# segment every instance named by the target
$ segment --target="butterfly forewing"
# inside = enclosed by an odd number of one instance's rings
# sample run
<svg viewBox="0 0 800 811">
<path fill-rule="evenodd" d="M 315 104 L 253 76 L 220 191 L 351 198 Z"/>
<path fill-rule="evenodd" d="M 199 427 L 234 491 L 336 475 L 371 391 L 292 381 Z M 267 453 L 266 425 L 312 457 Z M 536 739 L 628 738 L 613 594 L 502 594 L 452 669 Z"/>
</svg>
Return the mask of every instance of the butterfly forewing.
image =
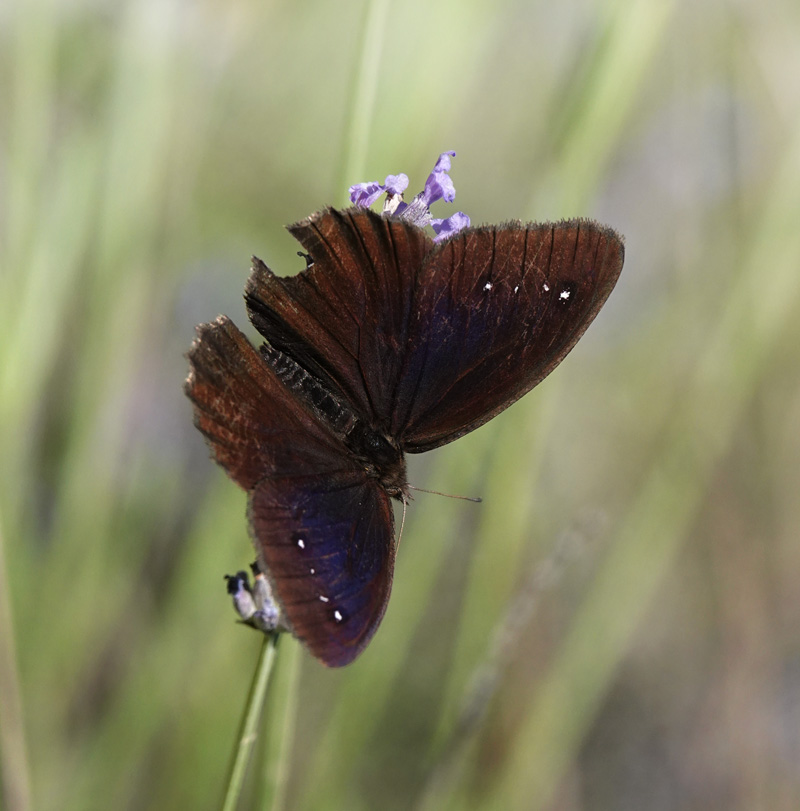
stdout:
<svg viewBox="0 0 800 811">
<path fill-rule="evenodd" d="M 300 274 L 288 278 L 274 276 L 263 263 L 255 262 L 246 290 L 247 307 L 253 324 L 271 345 L 290 355 L 300 365 L 347 399 L 353 408 L 375 426 L 387 430 L 394 405 L 393 395 L 403 364 L 417 275 L 432 242 L 421 229 L 362 210 L 339 211 L 327 209 L 289 228 L 308 253 L 312 264 Z"/>
<path fill-rule="evenodd" d="M 510 225 L 466 230 L 430 254 L 419 278 L 405 366 L 397 396 L 392 428 L 406 451 L 421 452 L 449 442 L 483 424 L 522 396 L 554 369 L 586 330 L 613 288 L 622 267 L 623 243 L 615 232 L 586 220 L 552 224 Z"/>
</svg>

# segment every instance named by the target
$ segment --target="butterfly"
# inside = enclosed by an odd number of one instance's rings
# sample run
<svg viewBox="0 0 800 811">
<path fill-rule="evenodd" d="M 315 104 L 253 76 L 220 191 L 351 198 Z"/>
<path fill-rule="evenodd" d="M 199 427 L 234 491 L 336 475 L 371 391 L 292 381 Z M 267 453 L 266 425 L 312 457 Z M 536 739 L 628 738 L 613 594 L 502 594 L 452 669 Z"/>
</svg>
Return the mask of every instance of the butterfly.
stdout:
<svg viewBox="0 0 800 811">
<path fill-rule="evenodd" d="M 589 326 L 613 288 L 621 271 L 625 251 L 621 237 L 611 229 L 587 220 L 467 228 L 438 245 L 418 226 L 361 208 L 342 210 L 325 209 L 288 228 L 307 254 L 308 267 L 293 277 L 278 277 L 256 258 L 244 291 L 249 318 L 265 342 L 257 349 L 225 315 L 201 326 L 189 354 L 190 370 L 185 389 L 194 406 L 195 424 L 206 438 L 216 461 L 248 494 L 248 518 L 255 549 L 287 626 L 325 666 L 343 666 L 363 652 L 384 616 L 391 590 L 396 548 L 392 500 L 408 500 L 405 455 L 435 449 L 481 426 L 530 390 L 558 365 Z"/>
</svg>

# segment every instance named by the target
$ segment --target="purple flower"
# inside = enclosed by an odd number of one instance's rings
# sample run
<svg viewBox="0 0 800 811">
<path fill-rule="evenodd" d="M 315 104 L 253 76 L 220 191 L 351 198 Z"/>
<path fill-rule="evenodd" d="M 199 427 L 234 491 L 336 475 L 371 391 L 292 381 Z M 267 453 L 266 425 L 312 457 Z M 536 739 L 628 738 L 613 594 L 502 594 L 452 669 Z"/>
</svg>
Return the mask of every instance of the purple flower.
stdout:
<svg viewBox="0 0 800 811">
<path fill-rule="evenodd" d="M 431 219 L 430 223 L 437 235 L 434 241 L 440 241 L 448 238 L 463 229 L 469 227 L 470 223 L 470 217 L 462 212 L 457 212 L 446 219 Z"/>
<path fill-rule="evenodd" d="M 431 216 L 430 209 L 431 204 L 441 199 L 451 203 L 455 198 L 455 190 L 453 182 L 448 173 L 451 167 L 451 158 L 457 153 L 449 151 L 440 154 L 435 166 L 426 181 L 424 190 L 418 194 L 408 204 L 403 201 L 402 195 L 408 185 L 408 177 L 404 174 L 387 176 L 383 184 L 375 182 L 362 183 L 351 186 L 349 190 L 351 202 L 360 207 L 370 207 L 383 193 L 387 195 L 382 214 L 403 219 L 420 227 L 428 225 L 432 226 L 437 235 L 433 242 L 442 241 L 452 236 L 460 230 L 469 226 L 470 218 L 462 212 L 458 212 L 445 219 L 436 219 Z"/>
<path fill-rule="evenodd" d="M 383 193 L 387 193 L 387 202 L 396 197 L 402 198 L 402 192 L 407 188 L 409 181 L 405 174 L 387 176 L 383 185 L 376 182 L 361 183 L 354 185 L 349 188 L 350 199 L 355 205 L 366 208 L 372 205 Z"/>
</svg>

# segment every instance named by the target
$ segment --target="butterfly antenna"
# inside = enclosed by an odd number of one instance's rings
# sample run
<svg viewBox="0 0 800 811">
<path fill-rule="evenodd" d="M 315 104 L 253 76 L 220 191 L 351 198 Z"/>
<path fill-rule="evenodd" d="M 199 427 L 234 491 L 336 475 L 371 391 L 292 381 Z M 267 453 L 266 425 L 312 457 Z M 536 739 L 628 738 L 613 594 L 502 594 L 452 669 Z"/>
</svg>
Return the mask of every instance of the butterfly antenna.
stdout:
<svg viewBox="0 0 800 811">
<path fill-rule="evenodd" d="M 399 548 L 400 542 L 402 538 L 404 525 L 405 521 L 408 501 L 404 493 L 402 500 L 403 509 L 402 514 L 400 531 L 399 531 L 396 545 L 396 549 Z"/>
<path fill-rule="evenodd" d="M 482 497 L 471 497 L 459 495 L 449 494 L 417 487 L 409 484 L 409 488 L 418 492 L 423 492 L 460 500 L 463 500 L 475 503 L 482 503 Z"/>
</svg>

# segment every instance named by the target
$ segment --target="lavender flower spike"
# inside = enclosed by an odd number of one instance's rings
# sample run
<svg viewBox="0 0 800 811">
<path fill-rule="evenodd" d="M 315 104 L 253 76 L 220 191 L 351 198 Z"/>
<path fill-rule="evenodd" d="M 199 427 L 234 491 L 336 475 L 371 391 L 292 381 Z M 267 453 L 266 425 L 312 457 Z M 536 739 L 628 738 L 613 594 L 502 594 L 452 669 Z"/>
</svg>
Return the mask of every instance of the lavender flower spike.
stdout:
<svg viewBox="0 0 800 811">
<path fill-rule="evenodd" d="M 384 215 L 406 220 L 420 227 L 431 225 L 436 233 L 434 243 L 445 240 L 470 224 L 470 218 L 462 212 L 458 212 L 445 219 L 435 219 L 430 215 L 430 204 L 442 199 L 446 202 L 452 202 L 455 197 L 455 188 L 449 173 L 451 166 L 451 158 L 456 154 L 453 150 L 441 153 L 425 184 L 424 190 L 415 196 L 410 203 L 403 202 L 402 195 L 408 185 L 408 177 L 404 174 L 387 176 L 383 185 L 376 182 L 361 183 L 351 186 L 349 190 L 351 202 L 360 207 L 370 207 L 383 193 L 387 195 L 383 210 Z"/>
</svg>

